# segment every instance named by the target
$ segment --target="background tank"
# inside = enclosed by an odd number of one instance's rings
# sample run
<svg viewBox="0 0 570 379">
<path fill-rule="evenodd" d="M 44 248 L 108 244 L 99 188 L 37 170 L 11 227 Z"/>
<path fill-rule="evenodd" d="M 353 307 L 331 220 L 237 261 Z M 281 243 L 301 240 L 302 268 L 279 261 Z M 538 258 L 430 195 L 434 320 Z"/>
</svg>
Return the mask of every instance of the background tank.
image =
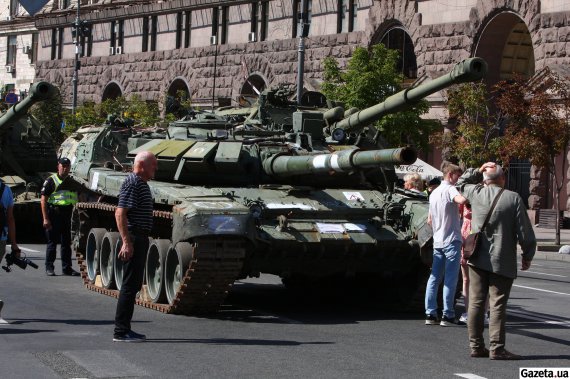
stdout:
<svg viewBox="0 0 570 379">
<path fill-rule="evenodd" d="M 51 99 L 57 94 L 57 88 L 46 82 L 39 82 L 32 85 L 26 98 L 9 108 L 0 118 L 0 171 L 4 182 L 11 187 L 15 197 L 15 204 L 14 209 L 16 221 L 17 238 L 20 242 L 34 240 L 43 237 L 42 218 L 39 200 L 41 187 L 45 178 L 55 171 L 57 164 L 56 150 L 54 142 L 46 128 L 27 112 L 31 106 L 40 101 Z"/>
<path fill-rule="evenodd" d="M 427 224 L 427 198 L 395 188 L 395 164 L 410 164 L 416 160 L 416 152 L 410 147 L 382 149 L 379 135 L 366 129 L 368 123 L 386 113 L 396 111 L 445 86 L 483 77 L 486 66 L 483 60 L 474 58 L 458 64 L 451 75 L 417 87 L 411 96 L 401 95 L 399 101 L 390 101 L 362 111 L 366 117 L 353 119 L 345 126 L 340 110 L 323 111 L 300 110 L 287 104 L 261 103 L 242 125 L 234 125 L 222 119 L 201 128 L 207 133 L 183 133 L 185 126 L 177 124 L 178 132 L 137 131 L 131 128 L 112 125 L 81 131 L 64 143 L 61 154 L 73 158 L 72 177 L 83 186 L 91 201 L 77 204 L 74 214 L 75 246 L 87 287 L 116 297 L 121 275 L 120 262 L 114 258 L 120 248 L 114 218 L 119 189 L 136 154 L 141 151 L 152 151 L 160 161 L 154 180 L 149 182 L 155 202 L 153 237 L 146 263 L 146 285 L 138 304 L 167 312 L 191 314 L 218 310 L 234 280 L 264 273 L 279 275 L 288 287 L 300 289 L 307 295 L 315 288 L 332 290 L 335 296 L 353 296 L 352 290 L 375 292 L 387 288 L 393 303 L 407 303 L 418 293 L 421 299 L 431 252 L 431 229 Z M 256 128 L 250 127 L 260 111 L 265 115 Z M 340 139 L 337 129 L 348 132 Z"/>
</svg>

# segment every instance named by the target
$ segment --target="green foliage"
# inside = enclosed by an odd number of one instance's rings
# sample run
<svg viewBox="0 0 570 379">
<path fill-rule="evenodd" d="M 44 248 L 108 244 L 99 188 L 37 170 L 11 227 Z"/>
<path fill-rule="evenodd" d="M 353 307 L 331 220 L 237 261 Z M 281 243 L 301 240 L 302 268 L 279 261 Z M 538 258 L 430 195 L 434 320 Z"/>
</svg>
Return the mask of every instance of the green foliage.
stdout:
<svg viewBox="0 0 570 379">
<path fill-rule="evenodd" d="M 331 57 L 324 59 L 324 80 L 320 89 L 329 99 L 345 103 L 345 109 L 352 107 L 362 109 L 370 107 L 384 100 L 391 95 L 401 90 L 403 78 L 396 70 L 396 65 L 398 58 L 398 51 L 388 49 L 381 44 L 372 47 L 370 51 L 361 47 L 357 47 L 347 65 L 346 70 L 341 70 L 338 61 Z M 392 147 L 404 144 L 414 145 L 420 149 L 428 148 L 429 136 L 440 127 L 436 122 L 421 119 L 420 115 L 428 111 L 428 102 L 422 101 L 410 109 L 386 116 L 374 125 L 382 131 L 382 135 Z"/>
<path fill-rule="evenodd" d="M 440 149 L 446 153 L 446 159 L 457 160 L 467 167 L 478 167 L 485 162 L 495 159 L 499 154 L 501 142 L 498 137 L 498 129 L 490 119 L 487 104 L 488 93 L 484 83 L 466 83 L 451 88 L 448 92 L 448 99 L 447 106 L 450 118 L 457 120 L 457 126 L 454 131 L 434 135 L 432 140 Z"/>
<path fill-rule="evenodd" d="M 137 125 L 145 127 L 151 126 L 160 121 L 158 106 L 156 102 L 149 102 L 143 101 L 139 96 L 135 95 L 128 100 L 123 97 L 119 97 L 115 99 L 107 99 L 101 103 L 86 102 L 76 108 L 75 117 L 72 114 L 70 110 L 66 110 L 64 117 L 66 125 L 66 135 L 83 126 L 94 125 L 99 125 L 105 122 L 108 115 L 115 115 L 119 117 L 132 118 Z"/>
<path fill-rule="evenodd" d="M 70 110 L 66 110 L 64 117 L 66 127 L 65 128 L 66 134 L 69 134 L 74 131 L 83 126 L 92 125 L 100 125 L 105 119 L 102 115 L 101 105 L 91 102 L 87 102 L 82 105 L 76 108 L 75 116 L 74 118 Z"/>
<path fill-rule="evenodd" d="M 124 112 L 123 111 L 123 116 L 131 118 L 135 120 L 135 124 L 137 124 L 143 127 L 149 127 L 154 125 L 161 120 L 160 119 L 159 111 L 157 102 L 150 102 L 144 101 L 137 95 L 133 95 L 126 103 L 126 108 Z"/>
<path fill-rule="evenodd" d="M 549 86 L 532 87 L 522 76 L 508 82 L 501 82 L 496 86 L 497 106 L 503 117 L 509 122 L 505 132 L 504 142 L 501 146 L 501 156 L 506 162 L 512 158 L 522 158 L 529 159 L 533 165 L 547 169 L 556 177 L 555 162 L 556 157 L 568 150 L 570 142 L 570 87 L 569 82 L 551 73 L 549 80 Z"/>
<path fill-rule="evenodd" d="M 165 116 L 165 121 L 174 121 L 179 119 L 188 114 L 188 110 L 192 110 L 192 102 L 190 97 L 187 91 L 181 90 L 177 90 L 175 96 L 172 96 L 167 93 L 164 97 L 164 101 L 166 113 Z"/>
<path fill-rule="evenodd" d="M 53 98 L 48 100 L 42 101 L 33 105 L 29 111 L 32 115 L 40 124 L 46 128 L 56 143 L 60 143 L 67 137 L 60 127 L 63 119 L 64 111 L 62 103 L 62 99 L 59 89 Z"/>
</svg>

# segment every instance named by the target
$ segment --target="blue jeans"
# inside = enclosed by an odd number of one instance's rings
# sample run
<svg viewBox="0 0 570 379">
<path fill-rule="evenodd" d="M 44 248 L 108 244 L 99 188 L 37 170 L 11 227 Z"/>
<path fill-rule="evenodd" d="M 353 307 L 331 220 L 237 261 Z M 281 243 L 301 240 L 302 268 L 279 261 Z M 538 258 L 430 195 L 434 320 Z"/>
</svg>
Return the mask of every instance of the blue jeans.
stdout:
<svg viewBox="0 0 570 379">
<path fill-rule="evenodd" d="M 431 273 L 427 285 L 425 297 L 425 303 L 426 315 L 437 316 L 438 304 L 437 306 L 438 289 L 442 279 L 444 280 L 443 299 L 444 310 L 443 311 L 443 316 L 453 319 L 455 317 L 454 300 L 460 266 L 461 254 L 461 248 L 462 242 L 457 240 L 450 245 L 443 248 L 434 248 L 432 268 Z"/>
</svg>

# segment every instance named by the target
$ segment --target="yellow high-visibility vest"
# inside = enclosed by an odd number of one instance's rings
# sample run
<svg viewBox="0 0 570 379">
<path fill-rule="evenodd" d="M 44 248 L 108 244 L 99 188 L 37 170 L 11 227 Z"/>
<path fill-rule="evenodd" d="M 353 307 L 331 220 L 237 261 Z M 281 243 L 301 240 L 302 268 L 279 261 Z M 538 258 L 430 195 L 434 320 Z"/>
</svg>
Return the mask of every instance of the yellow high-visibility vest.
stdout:
<svg viewBox="0 0 570 379">
<path fill-rule="evenodd" d="M 53 180 L 55 185 L 54 192 L 49 196 L 48 201 L 49 204 L 57 206 L 62 206 L 75 205 L 78 201 L 78 197 L 76 192 L 64 190 L 57 190 L 63 181 L 59 178 L 57 174 L 50 175 Z"/>
</svg>

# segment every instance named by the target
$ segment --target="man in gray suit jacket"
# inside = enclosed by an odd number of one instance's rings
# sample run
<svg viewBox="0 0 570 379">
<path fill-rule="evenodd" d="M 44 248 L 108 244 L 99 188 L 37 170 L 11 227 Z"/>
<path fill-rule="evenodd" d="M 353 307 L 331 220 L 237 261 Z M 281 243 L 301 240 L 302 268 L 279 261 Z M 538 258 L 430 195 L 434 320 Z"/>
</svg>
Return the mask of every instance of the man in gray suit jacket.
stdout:
<svg viewBox="0 0 570 379">
<path fill-rule="evenodd" d="M 468 261 L 470 281 L 469 291 L 468 330 L 472 358 L 489 357 L 494 360 L 510 360 L 521 359 L 521 356 L 511 353 L 505 349 L 505 335 L 506 307 L 513 281 L 517 275 L 517 240 L 522 250 L 522 271 L 529 268 L 536 249 L 536 240 L 532 226 L 522 199 L 517 193 L 505 189 L 496 205 L 484 230 L 478 250 Z M 479 169 L 470 169 L 465 172 L 456 185 L 465 198 L 472 204 L 472 233 L 479 232 L 495 198 L 504 186 L 505 180 L 503 169 L 494 162 L 484 163 Z M 489 296 L 490 312 L 489 332 L 490 352 L 486 349 L 483 334 L 486 296 Z M 483 177 L 483 184 L 468 184 L 471 183 L 480 183 L 481 173 Z"/>
</svg>

